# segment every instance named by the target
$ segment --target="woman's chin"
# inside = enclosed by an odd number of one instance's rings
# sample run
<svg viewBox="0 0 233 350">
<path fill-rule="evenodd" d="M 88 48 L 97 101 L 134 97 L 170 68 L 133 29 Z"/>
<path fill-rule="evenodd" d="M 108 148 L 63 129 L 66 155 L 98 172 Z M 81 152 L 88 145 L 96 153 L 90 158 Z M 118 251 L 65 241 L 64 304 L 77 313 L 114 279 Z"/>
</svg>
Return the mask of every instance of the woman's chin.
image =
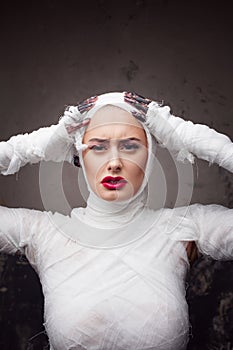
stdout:
<svg viewBox="0 0 233 350">
<path fill-rule="evenodd" d="M 119 190 L 108 190 L 106 191 L 101 191 L 98 193 L 96 193 L 98 197 L 106 201 L 113 202 L 119 202 L 128 200 L 133 197 L 133 194 L 131 193 L 126 193 L 125 191 Z"/>
</svg>

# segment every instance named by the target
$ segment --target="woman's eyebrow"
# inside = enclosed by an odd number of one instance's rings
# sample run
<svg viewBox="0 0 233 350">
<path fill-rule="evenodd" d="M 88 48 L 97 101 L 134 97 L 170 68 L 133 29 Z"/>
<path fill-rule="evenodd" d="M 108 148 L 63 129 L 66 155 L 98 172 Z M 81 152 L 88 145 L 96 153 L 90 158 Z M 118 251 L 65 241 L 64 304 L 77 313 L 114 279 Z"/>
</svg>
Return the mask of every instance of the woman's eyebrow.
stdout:
<svg viewBox="0 0 233 350">
<path fill-rule="evenodd" d="M 90 142 L 98 142 L 100 143 L 103 142 L 101 143 L 105 142 L 109 142 L 109 140 L 105 139 L 97 138 L 93 138 L 87 141 Z"/>
<path fill-rule="evenodd" d="M 138 138 L 134 137 L 130 137 L 130 138 L 123 139 L 119 139 L 120 142 L 135 141 L 140 141 L 138 142 L 142 141 Z"/>
<path fill-rule="evenodd" d="M 131 138 L 116 139 L 120 142 L 136 141 L 140 142 L 141 140 L 139 138 L 133 137 L 129 137 Z M 93 138 L 87 141 L 90 142 L 97 142 L 101 143 L 106 142 L 110 142 L 111 139 L 105 139 L 97 138 Z"/>
</svg>

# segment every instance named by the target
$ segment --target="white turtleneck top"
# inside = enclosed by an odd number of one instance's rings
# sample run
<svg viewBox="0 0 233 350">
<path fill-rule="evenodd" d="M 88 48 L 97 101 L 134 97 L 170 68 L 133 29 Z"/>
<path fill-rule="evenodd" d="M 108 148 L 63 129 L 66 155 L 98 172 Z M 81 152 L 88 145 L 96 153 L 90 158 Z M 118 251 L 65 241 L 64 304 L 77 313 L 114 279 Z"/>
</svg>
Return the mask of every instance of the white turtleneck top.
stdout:
<svg viewBox="0 0 233 350">
<path fill-rule="evenodd" d="M 198 204 L 174 209 L 163 209 L 155 211 L 147 208 L 134 211 L 132 216 L 138 220 L 135 239 L 119 244 L 122 240 L 111 243 L 104 248 L 101 240 L 92 238 L 82 241 L 89 229 L 85 222 L 91 215 L 93 223 L 103 222 L 100 218 L 100 213 L 93 208 L 85 208 L 74 209 L 70 216 L 27 209 L 11 209 L 0 207 L 1 226 L 0 231 L 0 246 L 2 251 L 11 254 L 20 251 L 25 254 L 39 275 L 45 298 L 45 327 L 49 338 L 51 349 L 56 350 L 111 350 L 177 350 L 186 349 L 189 332 L 188 310 L 185 298 L 185 277 L 189 265 L 185 248 L 188 241 L 196 241 L 199 251 L 218 259 L 233 259 L 233 211 L 218 205 L 203 206 Z M 124 220 L 123 213 L 117 213 L 118 223 Z M 103 230 L 96 228 L 95 235 L 103 235 Z"/>
</svg>

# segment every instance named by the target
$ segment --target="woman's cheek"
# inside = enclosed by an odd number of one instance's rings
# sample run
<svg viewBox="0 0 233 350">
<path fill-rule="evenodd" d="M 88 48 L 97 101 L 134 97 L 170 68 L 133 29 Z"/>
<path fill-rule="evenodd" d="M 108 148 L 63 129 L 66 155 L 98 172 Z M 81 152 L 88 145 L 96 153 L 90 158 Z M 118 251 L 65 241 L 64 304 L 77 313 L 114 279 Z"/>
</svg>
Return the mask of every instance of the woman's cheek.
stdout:
<svg viewBox="0 0 233 350">
<path fill-rule="evenodd" d="M 144 172 L 146 167 L 147 159 L 147 155 L 145 154 L 141 154 L 140 156 L 132 157 L 130 158 L 132 159 L 128 159 L 128 160 L 132 167 L 134 167 L 136 172 Z"/>
<path fill-rule="evenodd" d="M 84 158 L 84 165 L 87 177 L 88 177 L 90 183 L 91 182 L 96 181 L 96 180 L 103 169 L 104 168 L 105 160 L 104 158 L 99 155 L 98 156 L 94 154 L 90 153 L 87 153 Z"/>
</svg>

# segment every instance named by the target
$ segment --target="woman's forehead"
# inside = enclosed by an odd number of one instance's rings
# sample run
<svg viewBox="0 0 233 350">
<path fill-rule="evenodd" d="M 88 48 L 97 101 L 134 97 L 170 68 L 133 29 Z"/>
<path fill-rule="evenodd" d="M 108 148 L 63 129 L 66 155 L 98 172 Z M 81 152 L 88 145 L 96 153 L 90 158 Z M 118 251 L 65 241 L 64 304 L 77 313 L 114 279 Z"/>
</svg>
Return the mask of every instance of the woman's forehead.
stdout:
<svg viewBox="0 0 233 350">
<path fill-rule="evenodd" d="M 113 138 L 115 139 L 127 137 L 132 137 L 136 136 L 141 138 L 145 138 L 145 132 L 141 124 L 128 112 L 118 107 L 112 106 L 105 106 L 97 111 L 91 120 L 85 132 L 84 137 L 85 139 L 89 139 L 91 137 Z"/>
<path fill-rule="evenodd" d="M 101 107 L 93 116 L 89 125 L 89 127 L 94 127 L 113 123 L 120 123 L 134 125 L 139 127 L 142 128 L 141 124 L 133 117 L 131 113 L 119 107 L 112 105 L 108 105 Z"/>
</svg>

